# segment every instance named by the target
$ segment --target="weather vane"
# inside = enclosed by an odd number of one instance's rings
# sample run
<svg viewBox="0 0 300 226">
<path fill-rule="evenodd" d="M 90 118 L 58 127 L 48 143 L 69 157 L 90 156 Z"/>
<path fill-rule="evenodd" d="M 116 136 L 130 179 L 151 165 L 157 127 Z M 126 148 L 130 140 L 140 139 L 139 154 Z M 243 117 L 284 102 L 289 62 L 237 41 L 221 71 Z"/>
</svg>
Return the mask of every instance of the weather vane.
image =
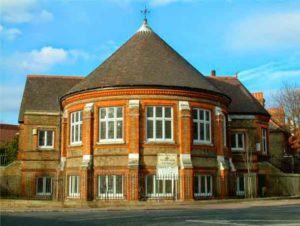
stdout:
<svg viewBox="0 0 300 226">
<path fill-rule="evenodd" d="M 143 15 L 144 13 L 144 20 L 147 20 L 147 14 L 151 13 L 150 12 L 147 8 L 146 5 L 144 9 L 140 11 Z"/>
</svg>

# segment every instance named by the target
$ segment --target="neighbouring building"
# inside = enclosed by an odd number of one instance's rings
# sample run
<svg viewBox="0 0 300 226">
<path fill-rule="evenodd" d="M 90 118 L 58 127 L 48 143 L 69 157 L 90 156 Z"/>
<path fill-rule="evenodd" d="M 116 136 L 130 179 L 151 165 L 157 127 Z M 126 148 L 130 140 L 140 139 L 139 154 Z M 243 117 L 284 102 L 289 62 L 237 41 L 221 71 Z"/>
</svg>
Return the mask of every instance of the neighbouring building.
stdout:
<svg viewBox="0 0 300 226">
<path fill-rule="evenodd" d="M 185 200 L 213 198 L 221 198 L 232 196 L 259 195 L 267 186 L 265 178 L 268 173 L 268 166 L 259 164 L 269 159 L 269 123 L 270 115 L 236 77 L 224 76 L 217 76 L 214 70 L 210 76 L 204 76 L 175 51 L 150 28 L 145 20 L 140 29 L 121 47 L 102 64 L 85 77 L 30 75 L 27 78 L 19 116 L 20 130 L 18 159 L 22 162 L 22 195 L 49 196 L 65 200 L 88 200 L 119 199 L 130 201 L 159 198 Z"/>
<path fill-rule="evenodd" d="M 10 142 L 12 142 L 14 138 L 18 135 L 19 126 L 18 125 L 6 124 L 0 124 L 0 166 L 6 165 L 7 163 L 7 154 L 6 145 Z"/>
</svg>

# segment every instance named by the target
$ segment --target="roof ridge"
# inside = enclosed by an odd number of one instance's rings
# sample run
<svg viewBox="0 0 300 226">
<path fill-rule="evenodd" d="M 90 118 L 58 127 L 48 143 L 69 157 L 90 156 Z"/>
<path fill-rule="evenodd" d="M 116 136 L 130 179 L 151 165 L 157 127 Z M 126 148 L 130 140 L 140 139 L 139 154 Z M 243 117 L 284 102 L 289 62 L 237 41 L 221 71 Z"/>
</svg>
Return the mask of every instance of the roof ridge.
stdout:
<svg viewBox="0 0 300 226">
<path fill-rule="evenodd" d="M 86 77 L 82 76 L 76 76 L 60 75 L 52 75 L 54 76 L 50 75 L 27 75 L 27 78 L 54 78 L 69 79 L 83 79 Z"/>
<path fill-rule="evenodd" d="M 238 80 L 238 78 L 234 76 L 223 76 L 217 75 L 219 76 L 214 76 L 208 75 L 210 76 L 206 76 L 206 77 L 214 79 L 221 79 L 219 80 L 223 79 L 234 80 Z"/>
</svg>

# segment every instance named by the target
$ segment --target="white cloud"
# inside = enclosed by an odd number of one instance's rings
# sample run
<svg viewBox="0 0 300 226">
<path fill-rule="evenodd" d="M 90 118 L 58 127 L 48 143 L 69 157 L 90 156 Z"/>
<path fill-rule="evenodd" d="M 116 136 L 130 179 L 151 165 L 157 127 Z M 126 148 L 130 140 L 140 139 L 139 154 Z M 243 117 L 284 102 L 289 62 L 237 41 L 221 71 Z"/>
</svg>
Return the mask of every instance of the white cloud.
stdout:
<svg viewBox="0 0 300 226">
<path fill-rule="evenodd" d="M 4 22 L 13 23 L 39 22 L 45 22 L 49 21 L 53 19 L 53 15 L 49 12 L 45 10 L 41 10 L 39 7 L 39 2 L 36 0 L 0 0 L 1 13 L 1 17 Z"/>
<path fill-rule="evenodd" d="M 19 29 L 15 28 L 10 28 L 6 29 L 4 26 L 0 25 L 0 38 L 3 38 L 7 40 L 12 41 L 19 35 L 22 33 Z"/>
<path fill-rule="evenodd" d="M 149 1 L 141 0 L 105 0 L 108 2 L 113 4 L 117 4 L 117 5 L 122 7 L 127 6 L 132 3 L 143 3 L 147 5 L 147 6 L 150 5 L 152 7 L 164 6 L 170 4 L 180 2 L 193 2 L 202 1 L 200 0 L 153 0 Z"/>
<path fill-rule="evenodd" d="M 257 48 L 272 48 L 276 49 L 281 48 L 293 48 L 300 45 L 300 11 L 285 12 L 267 13 L 262 14 L 252 15 L 243 20 L 234 24 L 229 30 L 228 39 L 230 47 L 235 49 L 242 50 L 246 49 L 249 50 L 257 50 Z"/>
<path fill-rule="evenodd" d="M 36 49 L 28 52 L 17 53 L 11 56 L 4 58 L 0 61 L 0 69 L 7 71 L 12 71 L 17 74 L 18 72 L 24 74 L 33 73 L 40 73 L 45 72 L 49 70 L 53 67 L 59 64 L 66 63 L 73 63 L 80 59 L 90 59 L 91 55 L 83 51 L 74 49 L 68 50 L 61 48 L 56 48 L 51 46 L 47 46 L 40 49 Z"/>
<path fill-rule="evenodd" d="M 0 84 L 0 96 L 1 100 L 0 109 L 1 113 L 8 112 L 18 112 L 20 105 L 23 90 L 23 86 L 9 85 Z"/>
</svg>

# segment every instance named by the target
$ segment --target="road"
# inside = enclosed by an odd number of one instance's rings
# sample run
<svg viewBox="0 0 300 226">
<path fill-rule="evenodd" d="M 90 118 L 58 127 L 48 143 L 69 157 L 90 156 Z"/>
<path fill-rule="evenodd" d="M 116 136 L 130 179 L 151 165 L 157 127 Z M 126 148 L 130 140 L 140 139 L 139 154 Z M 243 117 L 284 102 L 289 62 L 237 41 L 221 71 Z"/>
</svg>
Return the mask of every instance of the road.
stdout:
<svg viewBox="0 0 300 226">
<path fill-rule="evenodd" d="M 225 209 L 213 208 L 208 209 L 195 207 L 191 208 L 161 209 L 128 209 L 122 210 L 118 209 L 112 210 L 90 209 L 59 211 L 46 211 L 24 212 L 1 212 L 1 226 L 56 226 L 99 225 L 120 225 L 124 226 L 131 225 L 149 225 L 153 226 L 160 225 L 183 225 L 187 226 L 192 225 L 221 225 L 238 226 L 253 225 L 300 226 L 300 205 L 287 205 L 285 206 L 274 206 L 262 207 L 264 206 L 242 208 L 234 207 L 232 209 L 227 207 Z"/>
</svg>

